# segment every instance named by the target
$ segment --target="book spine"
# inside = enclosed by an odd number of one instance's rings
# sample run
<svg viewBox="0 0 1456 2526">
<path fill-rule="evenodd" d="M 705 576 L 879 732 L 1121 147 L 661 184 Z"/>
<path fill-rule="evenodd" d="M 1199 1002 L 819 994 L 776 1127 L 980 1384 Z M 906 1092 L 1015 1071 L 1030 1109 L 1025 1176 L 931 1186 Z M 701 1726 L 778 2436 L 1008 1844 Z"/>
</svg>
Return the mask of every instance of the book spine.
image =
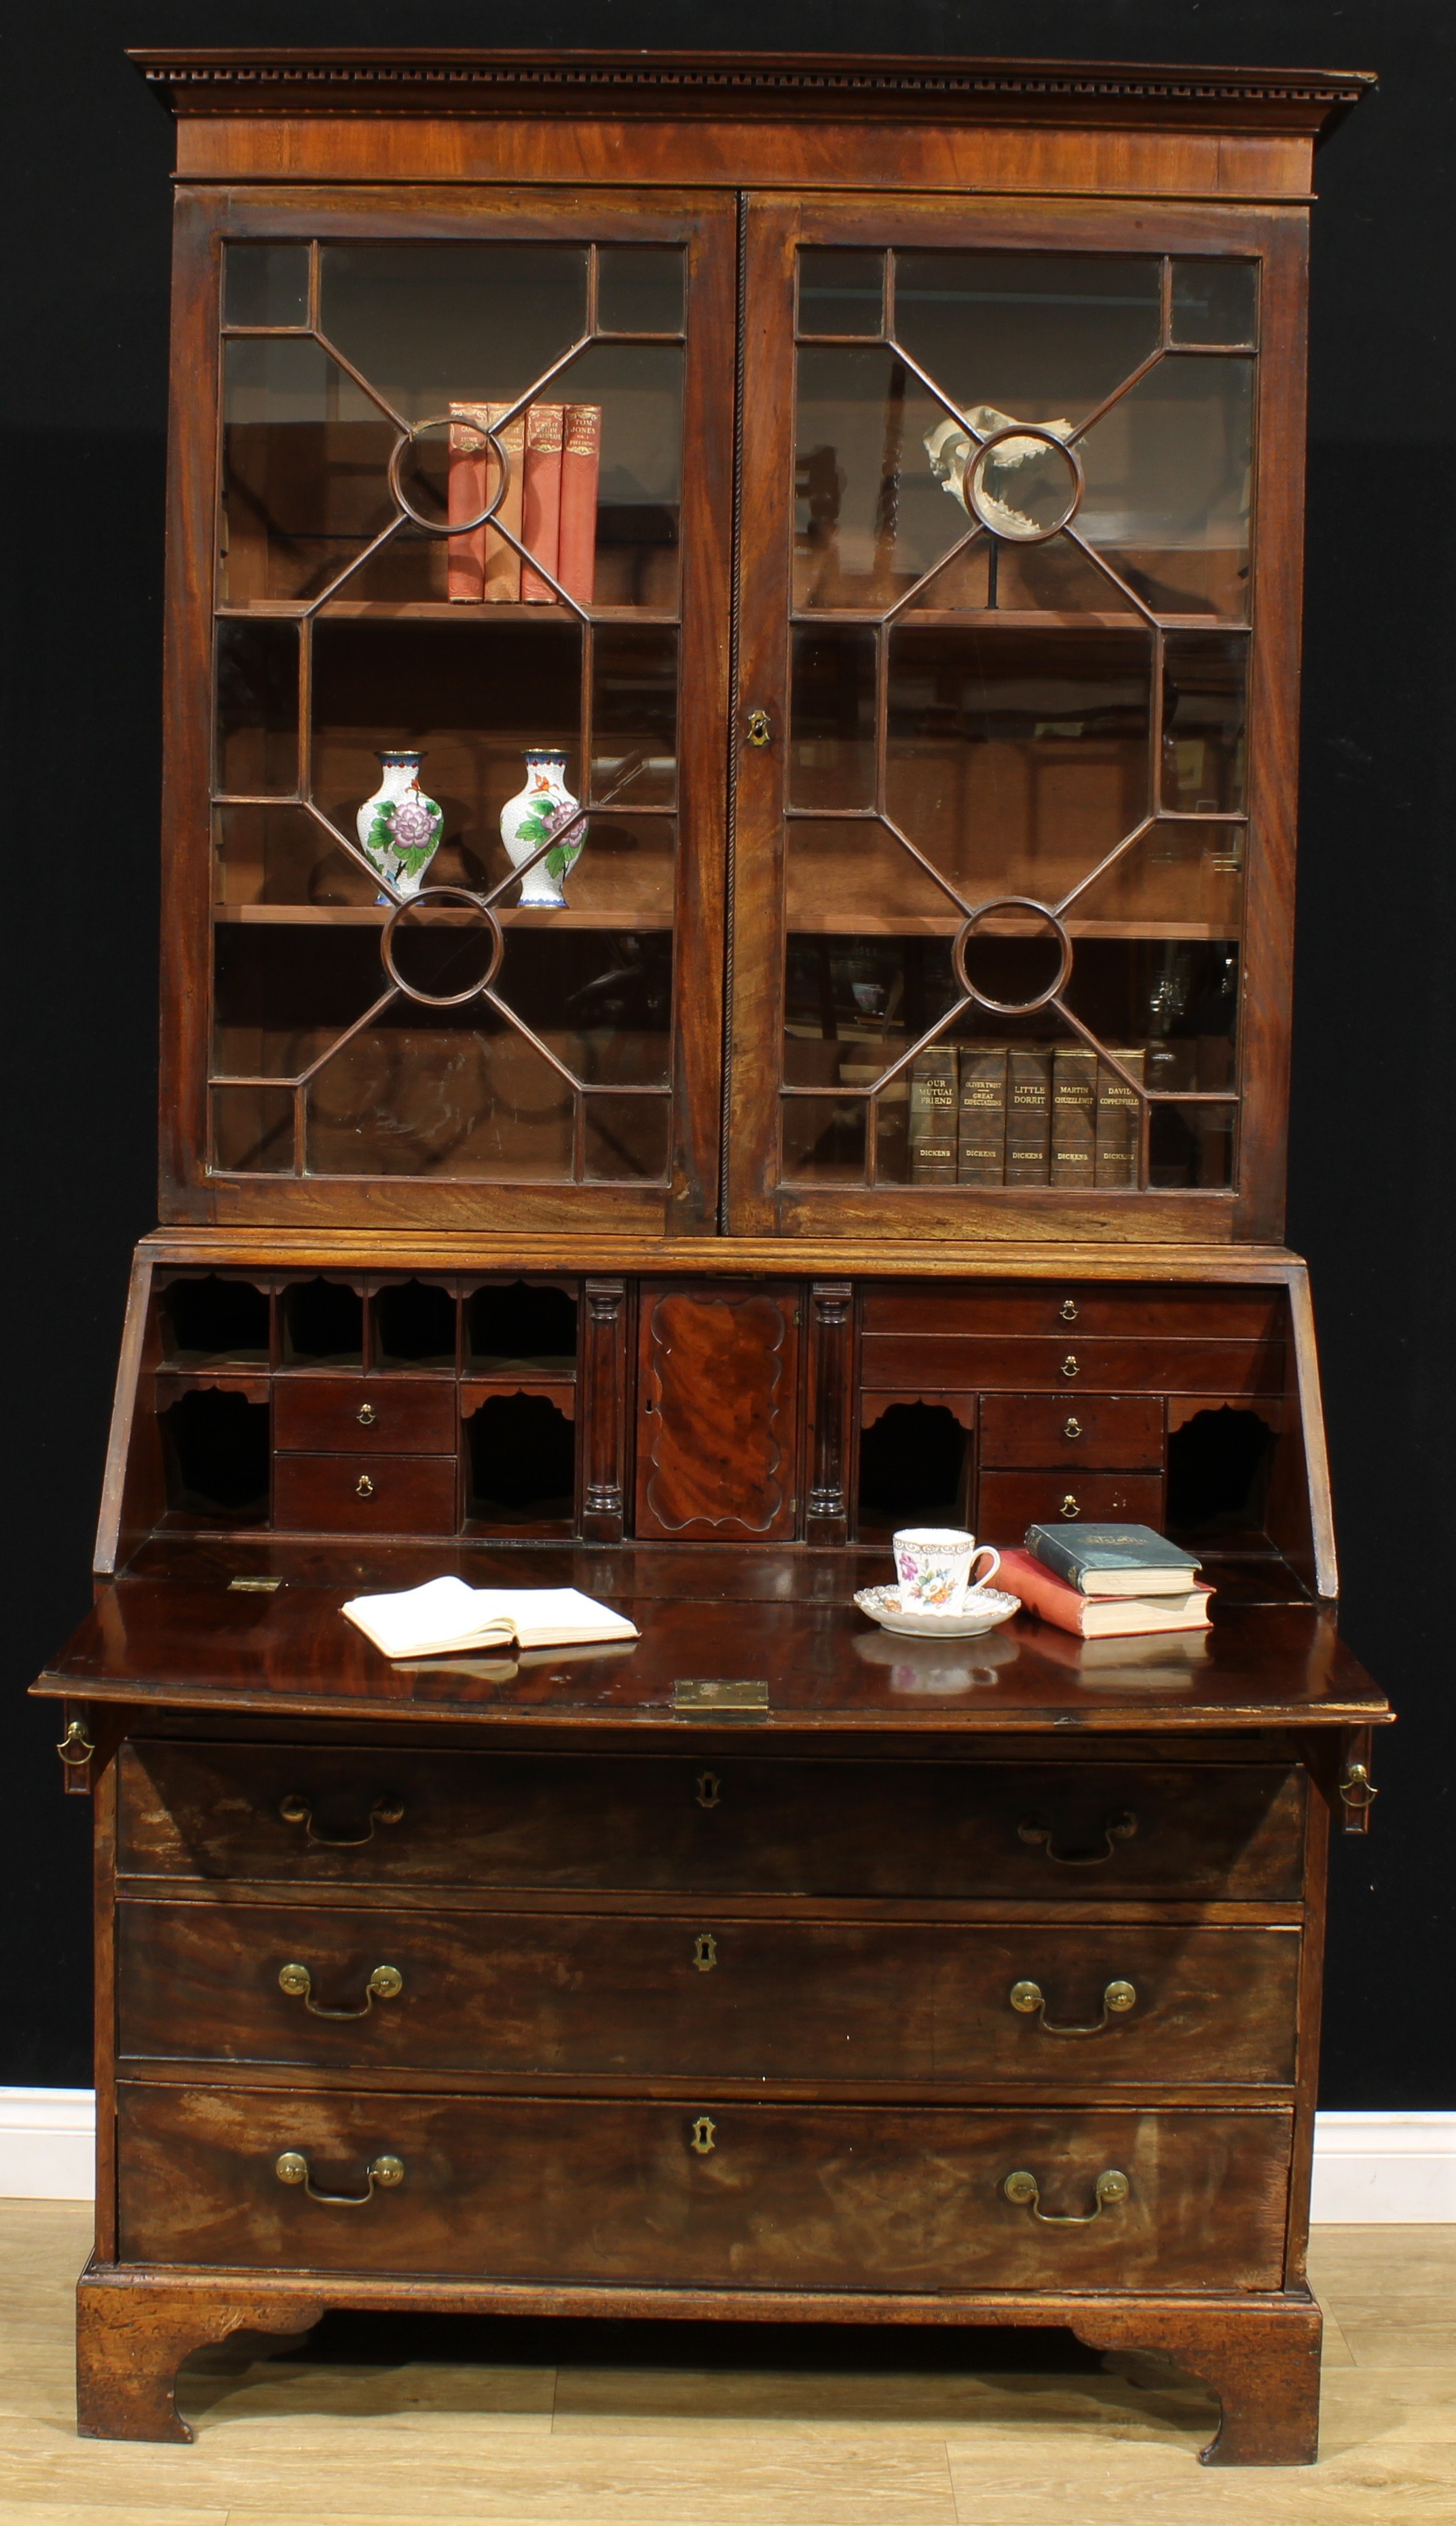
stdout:
<svg viewBox="0 0 1456 2526">
<path fill-rule="evenodd" d="M 597 501 L 600 459 L 601 408 L 587 403 L 565 406 L 560 501 L 560 522 L 557 578 L 562 587 L 580 604 L 589 605 L 594 597 Z"/>
<path fill-rule="evenodd" d="M 522 539 L 527 548 L 554 578 L 558 575 L 565 406 L 548 404 L 529 407 L 527 415 Z M 530 564 L 522 562 L 521 598 L 529 603 L 556 603 L 556 590 Z"/>
<path fill-rule="evenodd" d="M 957 1180 L 963 1184 L 999 1186 L 1004 1182 L 1006 1157 L 1008 1054 L 1005 1046 L 962 1046 L 960 1054 L 960 1081 L 958 1110 Z"/>
<path fill-rule="evenodd" d="M 1087 1048 L 1057 1048 L 1053 1060 L 1051 1139 L 1049 1181 L 1060 1188 L 1089 1188 L 1094 1181 L 1096 1055 Z"/>
<path fill-rule="evenodd" d="M 1088 1617 L 1087 1599 L 1041 1564 L 1029 1551 L 1012 1550 L 1003 1552 L 1001 1568 L 996 1574 L 997 1582 L 1038 1617 L 1078 1637 L 1086 1638 L 1084 1625 Z"/>
<path fill-rule="evenodd" d="M 929 1046 L 910 1067 L 908 1131 L 911 1183 L 955 1183 L 957 1158 L 956 1122 L 957 1067 L 955 1046 Z"/>
<path fill-rule="evenodd" d="M 1034 1523 L 1025 1534 L 1025 1548 L 1034 1559 L 1075 1590 L 1080 1591 L 1083 1561 L 1079 1551 L 1068 1545 L 1055 1530 Z"/>
<path fill-rule="evenodd" d="M 1109 1062 L 1098 1063 L 1095 1125 L 1095 1182 L 1098 1188 L 1136 1186 L 1140 1116 L 1140 1102 L 1134 1090 Z M 1144 1056 L 1142 1048 L 1113 1048 L 1113 1060 L 1139 1082 L 1143 1078 Z"/>
<path fill-rule="evenodd" d="M 1008 1061 L 1007 1124 L 1005 1181 L 1009 1185 L 1045 1185 L 1049 1178 L 1051 1068 L 1050 1051 L 1035 1047 L 1012 1047 Z"/>
<path fill-rule="evenodd" d="M 497 431 L 497 439 L 507 463 L 508 482 L 497 513 L 500 526 L 520 539 L 523 520 L 526 427 L 526 414 L 520 413 Z M 492 526 L 485 530 L 484 601 L 511 604 L 521 599 L 521 556 L 513 544 Z M 509 405 L 497 404 L 489 407 L 492 419 L 509 411 Z"/>
<path fill-rule="evenodd" d="M 451 523 L 477 518 L 488 501 L 491 469 L 489 443 L 471 424 L 484 421 L 489 407 L 451 401 L 448 444 L 447 512 Z M 484 591 L 486 529 L 482 526 L 468 533 L 451 533 L 447 539 L 447 595 L 451 602 L 480 602 Z"/>
</svg>

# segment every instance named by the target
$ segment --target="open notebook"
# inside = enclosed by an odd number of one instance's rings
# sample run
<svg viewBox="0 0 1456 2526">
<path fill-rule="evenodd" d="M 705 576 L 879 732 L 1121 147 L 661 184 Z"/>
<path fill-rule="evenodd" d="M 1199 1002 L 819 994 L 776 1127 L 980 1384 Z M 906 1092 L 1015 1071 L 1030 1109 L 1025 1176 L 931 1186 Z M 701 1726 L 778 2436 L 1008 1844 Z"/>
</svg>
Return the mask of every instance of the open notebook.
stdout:
<svg viewBox="0 0 1456 2526">
<path fill-rule="evenodd" d="M 388 1658 L 400 1660 L 512 1643 L 525 1650 L 638 1639 L 637 1627 L 622 1615 L 572 1589 L 473 1590 L 456 1577 L 444 1577 L 410 1591 L 360 1597 L 345 1604 L 341 1610 Z"/>
</svg>

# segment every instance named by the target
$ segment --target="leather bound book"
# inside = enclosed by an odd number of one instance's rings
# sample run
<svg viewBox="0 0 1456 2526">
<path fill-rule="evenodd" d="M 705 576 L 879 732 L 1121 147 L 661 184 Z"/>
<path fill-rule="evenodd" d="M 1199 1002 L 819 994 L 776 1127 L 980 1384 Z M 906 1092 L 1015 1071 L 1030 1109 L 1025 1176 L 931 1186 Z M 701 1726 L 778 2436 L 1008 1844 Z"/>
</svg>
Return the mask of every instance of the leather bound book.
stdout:
<svg viewBox="0 0 1456 2526">
<path fill-rule="evenodd" d="M 955 1046 L 937 1045 L 928 1047 L 912 1064 L 909 1075 L 909 1126 L 910 1179 L 912 1183 L 956 1182 L 957 1155 L 957 1059 Z"/>
<path fill-rule="evenodd" d="M 487 504 L 492 468 L 489 441 L 467 424 L 483 422 L 489 415 L 490 406 L 452 401 L 449 407 L 447 509 L 451 522 L 477 518 Z M 468 533 L 452 533 L 447 539 L 447 595 L 451 602 L 480 602 L 484 593 L 486 530 L 482 526 Z"/>
<path fill-rule="evenodd" d="M 557 576 L 563 588 L 584 606 L 592 602 L 595 580 L 597 498 L 600 462 L 601 407 L 587 404 L 573 404 L 565 407 L 561 480 L 559 550 Z"/>
<path fill-rule="evenodd" d="M 1096 1057 L 1088 1048 L 1057 1048 L 1053 1060 L 1050 1182 L 1060 1187 L 1089 1187 L 1094 1184 Z"/>
<path fill-rule="evenodd" d="M 522 541 L 554 578 L 558 573 L 562 470 L 565 407 L 556 403 L 529 406 L 527 415 Z M 521 595 L 524 602 L 556 603 L 556 589 L 527 562 L 522 563 Z"/>
<path fill-rule="evenodd" d="M 1046 1048 L 1014 1046 L 1008 1056 L 1007 1134 L 1005 1179 L 1007 1185 L 1046 1185 L 1049 1178 L 1051 1080 L 1052 1055 Z"/>
<path fill-rule="evenodd" d="M 1095 1130 L 1095 1181 L 1098 1188 L 1136 1186 L 1140 1107 L 1135 1091 L 1109 1062 L 1097 1063 Z M 1113 1058 L 1123 1069 L 1141 1081 L 1145 1058 L 1142 1048 L 1113 1048 Z"/>
<path fill-rule="evenodd" d="M 1008 1053 L 1005 1046 L 962 1046 L 960 1053 L 960 1086 L 958 1109 L 957 1180 L 963 1184 L 1001 1186 L 1005 1179 Z"/>
<path fill-rule="evenodd" d="M 523 521 L 526 435 L 526 415 L 523 411 L 496 432 L 508 465 L 508 484 L 497 514 L 500 524 L 520 539 Z M 511 603 L 520 601 L 522 565 L 519 551 L 490 526 L 485 530 L 484 597 L 486 602 Z M 509 405 L 496 404 L 489 407 L 492 419 L 510 410 Z"/>
</svg>

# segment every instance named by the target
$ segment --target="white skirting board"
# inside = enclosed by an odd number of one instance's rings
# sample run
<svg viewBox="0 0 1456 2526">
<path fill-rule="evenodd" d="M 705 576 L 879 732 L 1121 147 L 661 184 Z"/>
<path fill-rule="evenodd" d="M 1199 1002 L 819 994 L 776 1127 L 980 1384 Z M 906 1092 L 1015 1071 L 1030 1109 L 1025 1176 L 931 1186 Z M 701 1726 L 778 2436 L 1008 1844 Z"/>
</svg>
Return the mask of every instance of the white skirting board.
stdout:
<svg viewBox="0 0 1456 2526">
<path fill-rule="evenodd" d="M 1456 2112 L 1403 2113 L 1328 2112 L 1318 2116 L 1313 2180 L 1313 2218 L 1330 2223 L 1456 2223 Z M 0 2088 L 0 2197 L 85 2200 L 92 2197 L 93 2095 L 80 2089 Z"/>
</svg>

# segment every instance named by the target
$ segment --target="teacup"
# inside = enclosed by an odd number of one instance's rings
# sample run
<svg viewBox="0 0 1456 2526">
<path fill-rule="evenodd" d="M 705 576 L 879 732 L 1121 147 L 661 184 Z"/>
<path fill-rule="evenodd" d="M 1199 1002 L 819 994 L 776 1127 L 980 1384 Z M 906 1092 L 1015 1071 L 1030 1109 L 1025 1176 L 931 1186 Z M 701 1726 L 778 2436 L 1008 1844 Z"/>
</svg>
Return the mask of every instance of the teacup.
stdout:
<svg viewBox="0 0 1456 2526">
<path fill-rule="evenodd" d="M 930 1528 L 904 1529 L 893 1534 L 892 1543 L 902 1604 L 944 1613 L 960 1613 L 969 1587 L 987 1583 L 1000 1567 L 1000 1553 L 990 1545 L 978 1546 L 974 1535 L 962 1531 Z M 972 1569 L 985 1555 L 989 1566 L 973 1581 Z"/>
</svg>

